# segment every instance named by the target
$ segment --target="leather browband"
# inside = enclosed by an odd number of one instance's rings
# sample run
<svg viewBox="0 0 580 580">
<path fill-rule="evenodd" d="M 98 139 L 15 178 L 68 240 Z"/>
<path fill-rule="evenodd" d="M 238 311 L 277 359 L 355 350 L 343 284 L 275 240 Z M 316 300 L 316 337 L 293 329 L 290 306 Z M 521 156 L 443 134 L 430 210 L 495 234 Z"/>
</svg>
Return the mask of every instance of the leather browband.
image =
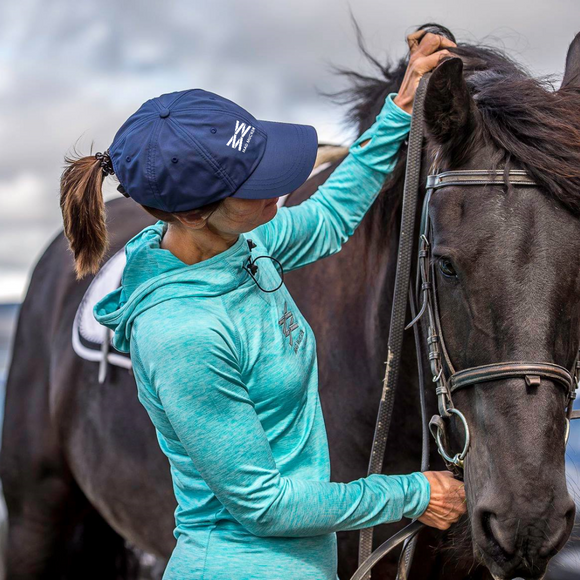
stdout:
<svg viewBox="0 0 580 580">
<path fill-rule="evenodd" d="M 459 371 L 450 377 L 450 391 L 453 392 L 459 389 L 478 383 L 524 377 L 529 386 L 539 386 L 541 377 L 556 382 L 564 387 L 567 393 L 574 390 L 572 377 L 569 371 L 560 365 L 549 363 L 514 362 L 483 365 Z"/>
<path fill-rule="evenodd" d="M 427 178 L 426 188 L 438 189 L 442 187 L 457 185 L 492 185 L 496 184 L 501 185 L 505 184 L 505 177 L 503 171 L 494 172 L 486 170 L 459 170 L 455 171 L 448 171 L 430 175 Z M 538 186 L 524 170 L 517 170 L 513 169 L 509 171 L 509 182 L 514 185 L 519 185 Z"/>
</svg>

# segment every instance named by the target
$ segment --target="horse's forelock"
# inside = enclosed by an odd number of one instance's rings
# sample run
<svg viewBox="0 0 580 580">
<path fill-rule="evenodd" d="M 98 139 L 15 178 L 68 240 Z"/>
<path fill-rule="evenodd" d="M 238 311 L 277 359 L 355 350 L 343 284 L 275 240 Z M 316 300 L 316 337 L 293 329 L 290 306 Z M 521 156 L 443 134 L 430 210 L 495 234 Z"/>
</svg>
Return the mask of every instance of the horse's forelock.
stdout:
<svg viewBox="0 0 580 580">
<path fill-rule="evenodd" d="M 544 192 L 558 200 L 576 215 L 580 215 L 580 90 L 576 88 L 554 90 L 550 76 L 535 78 L 522 66 L 514 61 L 501 49 L 480 44 L 458 43 L 458 47 L 449 50 L 463 59 L 466 82 L 479 110 L 485 133 L 504 155 L 504 159 L 514 161 L 528 171 L 543 188 Z M 351 81 L 350 87 L 332 96 L 349 107 L 348 118 L 361 133 L 371 125 L 381 108 L 387 94 L 398 91 L 407 65 L 406 56 L 394 66 L 387 58 L 384 64 L 371 56 L 359 37 L 359 47 L 377 73 L 376 77 L 342 69 L 336 70 Z M 384 189 L 388 190 L 401 185 L 391 179 Z M 453 160 L 445 158 L 445 148 L 443 148 L 441 161 L 453 166 Z M 482 144 L 474 138 L 470 146 L 475 149 Z"/>
</svg>

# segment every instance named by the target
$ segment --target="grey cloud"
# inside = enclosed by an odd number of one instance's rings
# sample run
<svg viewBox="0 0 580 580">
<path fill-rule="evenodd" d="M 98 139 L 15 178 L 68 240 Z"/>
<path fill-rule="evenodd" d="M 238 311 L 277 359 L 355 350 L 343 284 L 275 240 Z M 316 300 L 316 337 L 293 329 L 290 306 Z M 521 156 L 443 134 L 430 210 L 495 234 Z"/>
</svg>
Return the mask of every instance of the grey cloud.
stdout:
<svg viewBox="0 0 580 580">
<path fill-rule="evenodd" d="M 0 271 L 29 272 L 42 249 L 41 239 L 49 240 L 59 228 L 58 183 L 64 155 L 79 138 L 79 148 L 86 153 L 94 139 L 94 151 L 107 148 L 120 124 L 145 100 L 159 94 L 199 86 L 222 94 L 246 107 L 259 118 L 315 124 L 322 138 L 344 141 L 351 136 L 341 124 L 342 111 L 319 95 L 317 90 L 332 91 L 342 87 L 344 82 L 331 73 L 329 63 L 369 71 L 357 49 L 347 1 L 330 0 L 246 1 L 236 0 L 116 1 L 24 0 L 1 3 L 0 17 Z M 387 2 L 383 0 L 351 0 L 350 6 L 359 22 L 372 52 L 380 58 L 402 56 L 405 51 L 404 36 L 416 25 L 433 19 L 453 29 L 461 39 L 475 41 L 491 34 L 490 42 L 500 43 L 536 72 L 562 74 L 566 49 L 573 38 L 580 15 L 576 0 L 554 0 L 549 3 L 530 0 L 467 2 L 442 1 Z"/>
</svg>

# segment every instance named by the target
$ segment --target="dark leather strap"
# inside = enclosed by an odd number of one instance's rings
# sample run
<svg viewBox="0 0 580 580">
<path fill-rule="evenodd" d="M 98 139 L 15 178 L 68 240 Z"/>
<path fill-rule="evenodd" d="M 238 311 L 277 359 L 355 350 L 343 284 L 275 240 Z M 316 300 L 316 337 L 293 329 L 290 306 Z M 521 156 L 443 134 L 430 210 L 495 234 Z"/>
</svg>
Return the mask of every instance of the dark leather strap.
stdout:
<svg viewBox="0 0 580 580">
<path fill-rule="evenodd" d="M 504 185 L 505 181 L 505 176 L 503 171 L 494 172 L 489 170 L 458 170 L 454 171 L 448 171 L 430 175 L 427 178 L 426 188 L 438 189 L 448 186 L 459 185 L 463 186 L 468 185 L 494 185 L 492 184 Z M 513 169 L 509 171 L 509 181 L 512 185 L 529 186 L 537 186 L 533 179 L 523 170 Z"/>
<path fill-rule="evenodd" d="M 572 377 L 569 371 L 559 365 L 551 363 L 511 362 L 484 365 L 463 370 L 452 375 L 450 379 L 450 392 L 478 383 L 515 378 L 525 378 L 528 385 L 533 386 L 539 386 L 541 378 L 551 380 L 563 386 L 568 394 L 575 390 Z"/>
</svg>

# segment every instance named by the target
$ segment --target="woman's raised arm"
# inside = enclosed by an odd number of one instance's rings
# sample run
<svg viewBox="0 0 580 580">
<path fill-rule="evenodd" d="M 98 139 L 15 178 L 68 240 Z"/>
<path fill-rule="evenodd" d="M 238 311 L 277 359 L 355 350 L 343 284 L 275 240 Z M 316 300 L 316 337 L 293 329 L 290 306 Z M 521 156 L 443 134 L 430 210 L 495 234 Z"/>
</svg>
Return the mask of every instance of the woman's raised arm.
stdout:
<svg viewBox="0 0 580 580">
<path fill-rule="evenodd" d="M 434 68 L 442 58 L 452 55 L 445 49 L 456 44 L 440 35 L 419 31 L 406 38 L 410 48 L 409 63 L 399 93 L 390 93 L 386 98 L 383 106 L 373 125 L 358 138 L 349 149 L 349 153 L 327 180 L 311 197 L 297 206 L 280 208 L 275 218 L 254 230 L 263 242 L 267 252 L 280 261 L 286 271 L 301 267 L 339 251 L 342 245 L 351 236 L 378 195 L 383 184 L 394 168 L 401 143 L 409 133 L 413 99 L 420 79 L 424 73 Z"/>
</svg>

